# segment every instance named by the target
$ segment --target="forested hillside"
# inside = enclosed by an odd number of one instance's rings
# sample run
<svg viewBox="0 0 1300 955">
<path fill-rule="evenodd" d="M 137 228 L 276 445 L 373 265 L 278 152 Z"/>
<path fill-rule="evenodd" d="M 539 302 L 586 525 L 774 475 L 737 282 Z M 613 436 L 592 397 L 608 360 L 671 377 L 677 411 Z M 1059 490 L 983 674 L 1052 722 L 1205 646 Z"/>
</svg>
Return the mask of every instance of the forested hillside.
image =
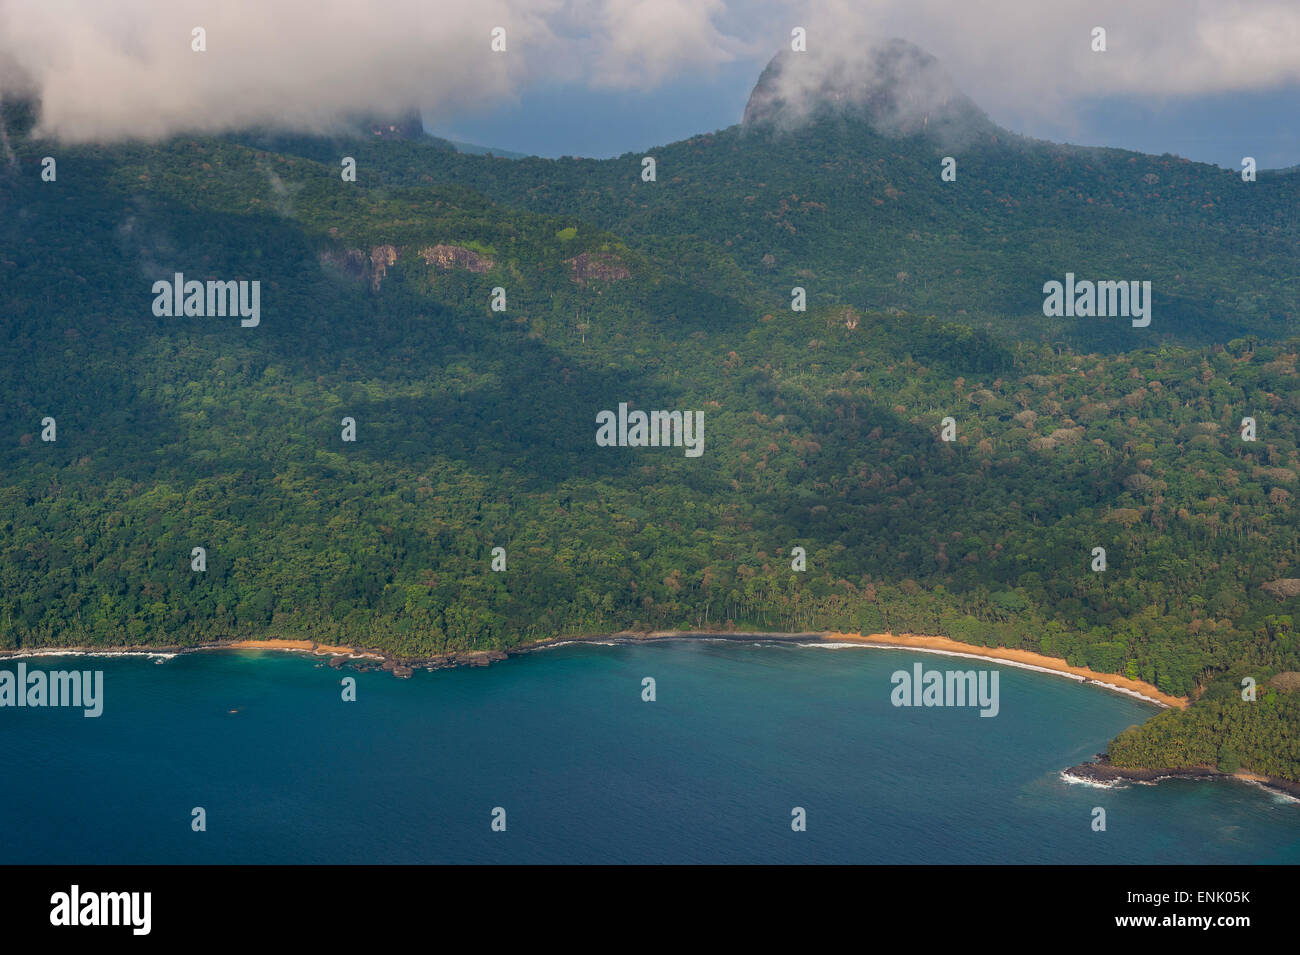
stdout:
<svg viewBox="0 0 1300 955">
<path fill-rule="evenodd" d="M 1218 344 L 1252 334 L 1284 339 L 1299 332 L 1300 174 L 1261 171 L 1259 181 L 1246 184 L 1238 173 L 1175 157 L 1032 141 L 979 120 L 957 143 L 933 130 L 902 138 L 879 134 L 867 116 L 835 111 L 818 115 L 794 131 L 755 121 L 647 151 L 656 161 L 657 181 L 641 181 L 641 153 L 610 160 L 497 159 L 463 154 L 419 140 L 373 142 L 248 136 L 243 141 L 336 163 L 339 155 L 356 155 L 376 181 L 392 185 L 460 184 L 513 208 L 576 217 L 610 231 L 697 281 L 700 267 L 723 259 L 738 275 L 714 277 L 730 293 L 750 295 L 768 309 L 788 308 L 792 286 L 806 287 L 810 302 L 828 306 L 842 302 L 889 313 L 937 314 L 1019 340 L 1061 341 L 1079 349 L 1111 352 L 1167 343 Z M 1141 332 L 1117 323 L 1045 320 L 1041 285 L 1070 271 L 1082 278 L 1150 279 L 1156 299 L 1152 324 Z M 940 179 L 943 157 L 956 160 L 956 181 Z"/>
<path fill-rule="evenodd" d="M 1247 771 L 1290 780 L 1300 779 L 1300 738 L 1295 731 L 1300 722 L 1300 673 L 1292 671 L 1272 672 L 1251 667 L 1238 667 L 1212 681 L 1199 701 L 1188 709 L 1167 711 L 1137 727 L 1131 727 L 1111 742 L 1108 755 L 1112 764 L 1124 768 L 1161 769 L 1208 767 L 1227 773 Z"/>
<path fill-rule="evenodd" d="M 1300 577 L 1297 338 L 1297 176 L 1275 174 L 1246 185 L 1233 173 L 1165 157 L 1063 147 L 994 133 L 957 151 L 958 180 L 940 181 L 945 144 L 926 133 L 889 139 L 859 117 L 827 114 L 797 134 L 753 122 L 655 150 L 657 182 L 642 182 L 640 155 L 605 161 L 510 160 L 455 152 L 415 137 L 332 141 L 265 134 L 80 148 L 33 140 L 25 107 L 3 111 L 15 161 L 0 172 L 0 646 L 187 645 L 228 637 L 303 636 L 421 658 L 454 650 L 501 648 L 555 634 L 703 627 L 919 631 L 1031 649 L 1186 695 L 1234 668 L 1300 670 L 1292 580 Z M 1149 279 L 1157 291 L 1150 329 L 1119 319 L 1044 319 L 1041 285 L 1070 271 L 1088 278 Z M 179 271 L 187 278 L 261 281 L 261 324 L 244 328 L 237 317 L 155 316 L 152 284 Z M 635 409 L 702 410 L 704 451 L 596 446 L 596 414 L 623 402 Z M 1283 699 L 1270 714 L 1294 728 L 1294 708 Z M 808 289 L 807 312 L 790 310 L 794 285 Z M 340 178 L 342 156 L 357 158 L 357 182 Z M 791 548 L 807 550 L 807 571 L 791 571 Z M 57 180 L 41 180 L 44 156 L 57 157 Z M 943 418 L 954 418 L 956 441 L 939 440 Z M 1258 441 L 1240 437 L 1244 417 L 1255 418 Z M 355 419 L 357 441 L 342 441 L 343 418 Z M 192 548 L 202 546 L 207 569 L 192 571 Z M 495 547 L 506 549 L 506 571 L 491 569 Z M 42 440 L 45 417 L 56 419 L 57 440 Z"/>
</svg>

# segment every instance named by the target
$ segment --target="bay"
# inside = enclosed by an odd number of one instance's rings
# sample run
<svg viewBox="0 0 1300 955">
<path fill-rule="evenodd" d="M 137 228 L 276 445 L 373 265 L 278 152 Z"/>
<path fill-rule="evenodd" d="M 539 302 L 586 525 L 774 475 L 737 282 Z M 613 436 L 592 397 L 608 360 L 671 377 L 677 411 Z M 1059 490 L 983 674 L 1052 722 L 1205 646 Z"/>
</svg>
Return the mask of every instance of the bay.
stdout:
<svg viewBox="0 0 1300 955">
<path fill-rule="evenodd" d="M 1064 782 L 1059 770 L 1089 758 L 1119 731 L 1156 713 L 1155 706 L 1098 687 L 985 661 L 893 650 L 682 640 L 639 645 L 574 644 L 515 657 L 491 667 L 422 671 L 403 681 L 383 672 L 340 671 L 302 654 L 226 651 L 183 654 L 161 664 L 139 658 L 37 657 L 28 667 L 104 670 L 104 715 L 86 720 L 80 710 L 0 709 L 0 862 L 7 863 L 1064 863 L 1300 863 L 1300 804 L 1243 783 L 1174 781 L 1104 790 Z M 890 675 L 917 662 L 938 669 L 999 670 L 998 716 L 982 719 L 975 707 L 901 708 L 890 704 Z M 342 701 L 340 679 L 357 678 L 357 702 Z M 192 808 L 206 810 L 207 831 L 191 831 Z M 1106 809 L 1107 831 L 1092 831 L 1092 810 Z M 656 701 L 642 701 L 642 678 L 656 680 Z M 795 806 L 806 810 L 807 831 L 790 828 Z M 495 807 L 506 810 L 506 832 L 490 828 Z"/>
</svg>

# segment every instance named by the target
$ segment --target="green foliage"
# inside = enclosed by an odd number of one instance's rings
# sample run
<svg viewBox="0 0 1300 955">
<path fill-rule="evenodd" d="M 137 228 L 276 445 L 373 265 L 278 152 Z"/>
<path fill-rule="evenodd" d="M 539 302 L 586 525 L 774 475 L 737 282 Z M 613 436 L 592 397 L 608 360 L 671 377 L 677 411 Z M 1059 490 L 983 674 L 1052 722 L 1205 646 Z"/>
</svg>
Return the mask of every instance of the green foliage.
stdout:
<svg viewBox="0 0 1300 955">
<path fill-rule="evenodd" d="M 1207 694 L 1185 710 L 1168 710 L 1138 727 L 1131 727 L 1111 742 L 1108 753 L 1113 764 L 1124 767 L 1168 769 L 1212 766 L 1229 774 L 1240 770 L 1292 780 L 1300 780 L 1300 741 L 1293 730 L 1300 719 L 1300 691 L 1278 692 L 1254 701 L 1242 700 L 1235 683 L 1225 677 L 1213 685 L 1223 691 Z"/>
<path fill-rule="evenodd" d="M 726 131 L 659 150 L 660 183 L 640 183 L 636 161 L 494 160 L 403 141 L 350 143 L 367 181 L 342 184 L 332 143 L 298 139 L 271 153 L 250 140 L 181 139 L 159 147 L 61 148 L 57 184 L 39 182 L 40 142 L 17 139 L 18 171 L 0 178 L 0 275 L 5 315 L 0 350 L 0 646 L 176 644 L 270 634 L 361 644 L 409 657 L 506 646 L 554 634 L 716 626 L 946 633 L 971 643 L 1025 647 L 1189 695 L 1216 673 L 1300 668 L 1294 601 L 1261 591 L 1262 582 L 1300 575 L 1296 501 L 1300 440 L 1295 311 L 1295 180 L 1277 176 L 1242 191 L 1206 167 L 1109 151 L 979 147 L 962 160 L 961 190 L 942 191 L 930 145 L 827 126 L 795 142 Z M 1040 327 L 1041 281 L 1065 273 L 1127 276 L 1137 261 L 1161 289 L 1151 339 Z M 1199 703 L 1116 740 L 1119 758 L 1289 767 L 1284 751 L 1267 756 L 1211 716 L 1234 696 L 1212 683 Z M 241 330 L 236 319 L 154 318 L 151 282 L 173 274 L 263 282 L 261 327 Z M 635 408 L 703 409 L 705 450 L 596 448 L 594 415 L 623 401 Z M 1274 744 L 1300 714 L 1280 688 L 1248 712 Z M 484 258 L 479 268 L 433 266 L 420 253 L 447 244 Z M 577 261 L 626 268 L 627 277 L 578 279 Z M 792 285 L 810 289 L 809 312 L 789 312 Z M 1259 420 L 1257 444 L 1236 437 L 1243 415 Z M 43 415 L 58 418 L 58 443 L 38 440 Z M 343 415 L 359 422 L 355 446 L 338 440 Z M 807 548 L 808 572 L 790 572 L 790 547 Z M 189 571 L 194 545 L 208 547 L 207 573 Z M 492 547 L 508 549 L 508 572 L 489 570 Z M 490 291 L 508 288 L 508 311 L 489 311 Z M 957 420 L 956 442 L 937 440 L 943 417 Z M 1107 571 L 1088 569 L 1096 546 L 1107 549 Z M 1172 730 L 1196 720 L 1195 744 Z"/>
<path fill-rule="evenodd" d="M 1112 352 L 1147 343 L 1219 344 L 1251 334 L 1282 339 L 1300 332 L 1300 283 L 1295 283 L 1295 246 L 1300 237 L 1300 175 L 1269 175 L 1245 188 L 1234 171 L 1168 156 L 1058 145 L 997 132 L 957 149 L 923 137 L 886 138 L 862 123 L 820 121 L 792 135 L 738 126 L 654 149 L 661 182 L 640 181 L 640 153 L 607 160 L 486 160 L 420 142 L 284 144 L 319 158 L 355 153 L 373 175 L 390 185 L 457 184 L 511 207 L 581 219 L 620 235 L 640 251 L 663 250 L 671 258 L 687 243 L 711 259 L 726 259 L 769 310 L 780 306 L 795 284 L 808 286 L 812 304 L 844 302 L 866 310 L 932 315 L 1033 340 Z M 1041 285 L 1069 271 L 1083 278 L 1150 279 L 1156 296 L 1153 322 L 1139 340 L 1123 322 L 1044 318 Z M 960 162 L 957 182 L 940 181 L 940 158 L 954 152 Z"/>
</svg>

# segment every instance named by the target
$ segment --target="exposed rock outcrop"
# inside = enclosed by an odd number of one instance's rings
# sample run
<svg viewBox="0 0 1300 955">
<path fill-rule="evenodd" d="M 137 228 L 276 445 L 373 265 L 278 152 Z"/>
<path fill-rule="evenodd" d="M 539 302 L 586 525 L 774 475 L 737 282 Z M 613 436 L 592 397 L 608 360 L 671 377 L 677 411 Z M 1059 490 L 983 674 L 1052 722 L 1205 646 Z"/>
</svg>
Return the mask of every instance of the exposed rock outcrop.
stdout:
<svg viewBox="0 0 1300 955">
<path fill-rule="evenodd" d="M 565 261 L 570 268 L 571 280 L 580 285 L 584 285 L 593 280 L 606 281 L 614 281 L 629 278 L 631 273 L 616 255 L 598 253 L 594 254 L 585 252 Z"/>
<path fill-rule="evenodd" d="M 357 281 L 363 281 L 368 275 L 368 261 L 364 252 L 359 249 L 349 249 L 347 250 L 327 250 L 321 253 L 320 258 L 321 264 L 332 268 Z"/>
<path fill-rule="evenodd" d="M 418 254 L 427 264 L 446 270 L 460 268 L 476 273 L 485 273 L 495 266 L 495 260 L 467 248 L 453 245 L 438 244 L 420 250 Z"/>
<path fill-rule="evenodd" d="M 1260 586 L 1263 591 L 1279 599 L 1289 599 L 1300 595 L 1300 579 L 1292 578 L 1283 578 L 1265 582 Z"/>
<path fill-rule="evenodd" d="M 746 130 L 765 125 L 788 131 L 817 120 L 834 117 L 867 122 L 877 133 L 888 136 L 927 135 L 945 142 L 990 141 L 1007 134 L 959 90 L 934 57 L 902 39 L 889 39 L 849 55 L 832 49 L 781 52 L 765 67 L 747 103 L 742 122 Z"/>
<path fill-rule="evenodd" d="M 418 112 L 412 112 L 401 115 L 365 117 L 357 122 L 358 129 L 376 138 L 404 140 L 420 140 L 426 137 L 422 118 Z"/>
<path fill-rule="evenodd" d="M 378 291 L 389 267 L 400 261 L 402 251 L 390 244 L 382 244 L 372 248 L 368 253 L 361 249 L 332 249 L 322 252 L 319 257 L 322 264 L 335 270 L 356 281 L 369 281 L 372 291 Z M 416 255 L 427 264 L 443 270 L 464 269 L 480 275 L 497 266 L 494 259 L 464 247 L 446 244 L 422 247 Z M 625 269 L 622 275 L 613 277 L 627 277 Z"/>
<path fill-rule="evenodd" d="M 321 253 L 319 257 L 322 265 L 330 267 L 357 281 L 369 280 L 372 290 L 377 292 L 389 266 L 395 264 L 400 256 L 395 246 L 385 244 L 374 247 L 368 254 L 361 249 L 327 250 Z"/>
<path fill-rule="evenodd" d="M 378 291 L 383 278 L 386 274 L 387 267 L 394 264 L 398 261 L 398 251 L 393 245 L 381 245 L 372 249 L 369 257 L 371 269 L 371 283 L 372 291 Z"/>
</svg>

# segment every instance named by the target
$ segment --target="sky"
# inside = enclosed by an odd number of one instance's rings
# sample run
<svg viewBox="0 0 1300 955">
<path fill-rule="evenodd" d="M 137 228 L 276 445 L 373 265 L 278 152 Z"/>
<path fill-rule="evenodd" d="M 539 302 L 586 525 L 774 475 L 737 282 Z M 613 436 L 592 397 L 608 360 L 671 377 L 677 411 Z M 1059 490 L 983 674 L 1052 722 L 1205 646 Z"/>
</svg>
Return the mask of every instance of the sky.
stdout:
<svg viewBox="0 0 1300 955">
<path fill-rule="evenodd" d="M 736 124 L 765 61 L 729 64 L 704 79 L 680 80 L 649 90 L 594 90 L 578 85 L 541 84 L 522 91 L 518 98 L 474 113 L 425 115 L 427 131 L 450 139 L 547 157 L 569 156 L 605 158 L 644 150 Z M 982 105 L 998 125 L 1035 138 L 1093 146 L 1109 146 L 1156 154 L 1171 153 L 1198 161 L 1239 169 L 1242 156 L 1253 155 L 1261 169 L 1300 165 L 1300 83 L 1265 90 L 1158 97 L 1120 95 L 1080 97 L 1069 120 Z"/>
<path fill-rule="evenodd" d="M 381 5 L 338 0 L 0 0 L 0 91 L 38 93 L 43 105 L 41 133 L 67 141 L 148 140 L 187 131 L 216 132 L 266 122 L 307 131 L 329 131 L 359 114 L 421 112 L 430 131 L 451 138 L 524 153 L 605 157 L 644 149 L 736 123 L 762 67 L 777 50 L 789 48 L 794 27 L 806 30 L 808 52 L 827 64 L 860 64 L 878 41 L 899 36 L 934 54 L 957 86 L 1005 128 L 1042 139 L 1173 153 L 1234 168 L 1249 154 L 1264 168 L 1300 164 L 1300 0 L 637 0 L 387 0 Z M 1096 27 L 1106 30 L 1106 51 L 1093 50 Z M 490 47 L 495 28 L 504 30 L 504 50 Z"/>
</svg>

